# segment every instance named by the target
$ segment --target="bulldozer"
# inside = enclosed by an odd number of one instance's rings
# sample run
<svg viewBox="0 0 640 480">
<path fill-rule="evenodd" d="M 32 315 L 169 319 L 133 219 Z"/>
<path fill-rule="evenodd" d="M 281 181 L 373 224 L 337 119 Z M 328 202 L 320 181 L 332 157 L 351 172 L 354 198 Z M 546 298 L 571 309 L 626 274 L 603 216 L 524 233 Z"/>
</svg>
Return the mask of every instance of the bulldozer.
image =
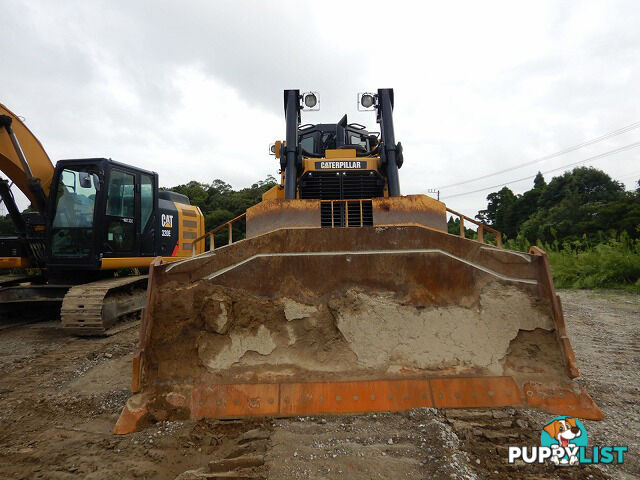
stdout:
<svg viewBox="0 0 640 480">
<path fill-rule="evenodd" d="M 58 308 L 63 328 L 70 333 L 87 336 L 108 334 L 119 321 L 138 315 L 145 303 L 147 279 L 145 272 L 154 258 L 161 257 L 167 263 L 204 251 L 204 242 L 193 242 L 204 230 L 204 218 L 199 208 L 190 204 L 188 197 L 178 193 L 159 190 L 158 174 L 105 158 L 59 160 L 54 166 L 39 140 L 18 116 L 0 103 L 0 170 L 8 179 L 0 178 L 0 199 L 5 205 L 14 225 L 15 235 L 0 236 L 0 270 L 20 271 L 27 273 L 0 276 L 0 318 L 18 315 L 28 316 L 39 310 L 47 312 Z M 13 195 L 12 185 L 21 190 L 31 203 L 32 211 L 21 212 Z"/>
<path fill-rule="evenodd" d="M 161 420 L 369 413 L 421 408 L 524 407 L 589 419 L 601 419 L 604 415 L 585 390 L 572 381 L 579 373 L 545 252 L 535 247 L 526 253 L 503 249 L 500 233 L 448 208 L 444 203 L 425 195 L 400 195 L 399 170 L 403 163 L 402 144 L 396 142 L 393 123 L 394 93 L 390 88 L 359 95 L 359 107 L 375 112 L 380 133 L 371 133 L 362 125 L 348 122 L 346 115 L 336 124 L 301 124 L 301 112 L 318 106 L 316 92 L 284 91 L 286 138 L 271 145 L 270 152 L 280 160 L 281 182 L 263 195 L 263 201 L 246 210 L 246 238 L 215 247 L 214 235 L 225 227 L 232 231 L 233 220 L 195 240 L 210 239 L 207 251 L 170 264 L 158 257 L 151 265 L 147 300 L 141 325 L 139 348 L 133 360 L 132 395 L 126 404 L 113 431 L 124 435 Z M 460 235 L 447 233 L 448 214 L 460 217 Z M 464 221 L 477 223 L 477 238 L 466 238 Z"/>
</svg>

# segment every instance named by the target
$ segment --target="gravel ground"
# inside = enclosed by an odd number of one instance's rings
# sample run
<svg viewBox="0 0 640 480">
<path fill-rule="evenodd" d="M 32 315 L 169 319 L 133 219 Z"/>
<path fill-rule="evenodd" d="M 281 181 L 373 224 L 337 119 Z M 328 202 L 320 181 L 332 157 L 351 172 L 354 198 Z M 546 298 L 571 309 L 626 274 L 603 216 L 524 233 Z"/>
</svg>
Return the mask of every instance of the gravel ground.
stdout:
<svg viewBox="0 0 640 480">
<path fill-rule="evenodd" d="M 569 332 L 583 374 L 580 381 L 607 415 L 604 422 L 585 422 L 591 444 L 630 446 L 623 465 L 559 468 L 547 466 L 506 465 L 507 445 L 537 445 L 541 427 L 550 419 L 548 414 L 525 410 L 420 410 L 390 414 L 239 421 L 164 422 L 131 436 L 114 436 L 110 432 L 129 393 L 130 361 L 138 335 L 135 324 L 108 338 L 82 339 L 66 336 L 53 321 L 0 329 L 0 479 L 78 479 L 129 478 L 186 480 L 207 478 L 302 479 L 450 478 L 454 479 L 513 478 L 639 478 L 640 386 L 640 296 L 621 293 L 581 291 L 561 291 Z"/>
</svg>

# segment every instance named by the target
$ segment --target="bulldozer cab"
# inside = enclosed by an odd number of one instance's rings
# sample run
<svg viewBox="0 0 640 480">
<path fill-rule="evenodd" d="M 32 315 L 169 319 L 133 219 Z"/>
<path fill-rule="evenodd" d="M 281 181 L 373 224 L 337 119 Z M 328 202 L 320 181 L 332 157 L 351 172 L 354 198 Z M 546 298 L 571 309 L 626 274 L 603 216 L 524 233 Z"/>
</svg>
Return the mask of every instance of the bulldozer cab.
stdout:
<svg viewBox="0 0 640 480">
<path fill-rule="evenodd" d="M 313 125 L 309 124 L 299 127 L 300 140 L 299 140 L 302 156 L 308 158 L 319 158 L 326 157 L 326 150 L 347 149 L 351 149 L 356 150 L 356 156 L 360 157 L 369 156 L 375 153 L 376 148 L 378 145 L 378 134 L 371 134 L 366 130 L 364 126 L 356 123 L 347 124 L 347 114 L 336 124 L 321 124 Z"/>
<path fill-rule="evenodd" d="M 58 161 L 52 181 L 48 216 L 48 264 L 51 269 L 78 268 L 98 270 L 104 258 L 136 257 L 155 254 L 155 226 L 153 220 L 158 206 L 157 183 L 157 174 L 106 159 L 81 159 Z"/>
</svg>

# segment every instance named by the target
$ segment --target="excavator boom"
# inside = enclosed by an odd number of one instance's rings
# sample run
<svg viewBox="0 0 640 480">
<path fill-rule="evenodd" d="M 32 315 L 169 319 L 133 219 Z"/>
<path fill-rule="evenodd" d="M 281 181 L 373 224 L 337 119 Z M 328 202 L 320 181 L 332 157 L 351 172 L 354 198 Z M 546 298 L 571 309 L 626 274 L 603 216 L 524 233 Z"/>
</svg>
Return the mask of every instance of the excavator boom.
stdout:
<svg viewBox="0 0 640 480">
<path fill-rule="evenodd" d="M 45 208 L 41 196 L 48 199 L 50 187 L 54 172 L 54 166 L 40 142 L 19 117 L 2 104 L 0 104 L 0 172 L 4 173 L 27 197 L 40 214 L 45 215 Z M 12 133 L 20 139 L 18 145 L 12 137 Z M 37 191 L 38 185 L 42 194 Z"/>
</svg>

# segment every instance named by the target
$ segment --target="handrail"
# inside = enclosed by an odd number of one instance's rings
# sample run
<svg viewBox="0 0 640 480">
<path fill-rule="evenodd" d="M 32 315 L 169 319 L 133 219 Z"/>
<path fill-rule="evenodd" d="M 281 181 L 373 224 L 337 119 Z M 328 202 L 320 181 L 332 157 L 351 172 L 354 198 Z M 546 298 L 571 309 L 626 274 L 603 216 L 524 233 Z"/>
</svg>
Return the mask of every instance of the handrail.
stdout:
<svg viewBox="0 0 640 480">
<path fill-rule="evenodd" d="M 218 232 L 227 227 L 229 228 L 228 233 L 229 245 L 233 243 L 233 224 L 238 221 L 246 217 L 246 212 L 224 223 L 213 229 L 194 239 L 191 244 L 192 246 L 192 256 L 196 256 L 196 243 L 204 239 L 209 236 L 210 243 L 209 247 L 209 251 L 215 250 L 215 239 L 214 235 Z"/>
<path fill-rule="evenodd" d="M 502 236 L 501 232 L 472 218 L 446 207 L 446 211 L 459 217 L 460 225 L 460 237 L 465 238 L 464 222 L 466 220 L 478 226 L 478 241 L 484 244 L 484 229 L 495 235 L 498 248 L 503 248 L 502 241 Z M 199 236 L 192 241 L 192 256 L 196 256 L 196 244 L 208 236 L 210 241 L 209 251 L 215 250 L 215 239 L 214 235 L 225 228 L 229 229 L 229 240 L 228 245 L 233 243 L 233 224 L 246 217 L 246 212 L 238 216 Z M 362 227 L 362 200 L 337 200 L 339 202 L 360 202 L 361 211 L 360 222 Z M 333 225 L 333 204 L 336 200 L 328 200 L 321 203 L 330 202 L 332 206 L 332 227 Z M 347 226 L 348 224 L 348 215 L 347 217 Z"/>
<path fill-rule="evenodd" d="M 498 249 L 499 248 L 503 248 L 502 241 L 502 234 L 497 230 L 476 220 L 465 215 L 448 208 L 445 210 L 450 213 L 459 217 L 460 227 L 460 231 L 459 236 L 462 238 L 466 238 L 465 236 L 464 221 L 467 220 L 472 223 L 478 226 L 478 240 L 480 243 L 484 243 L 484 229 L 495 234 Z"/>
</svg>

